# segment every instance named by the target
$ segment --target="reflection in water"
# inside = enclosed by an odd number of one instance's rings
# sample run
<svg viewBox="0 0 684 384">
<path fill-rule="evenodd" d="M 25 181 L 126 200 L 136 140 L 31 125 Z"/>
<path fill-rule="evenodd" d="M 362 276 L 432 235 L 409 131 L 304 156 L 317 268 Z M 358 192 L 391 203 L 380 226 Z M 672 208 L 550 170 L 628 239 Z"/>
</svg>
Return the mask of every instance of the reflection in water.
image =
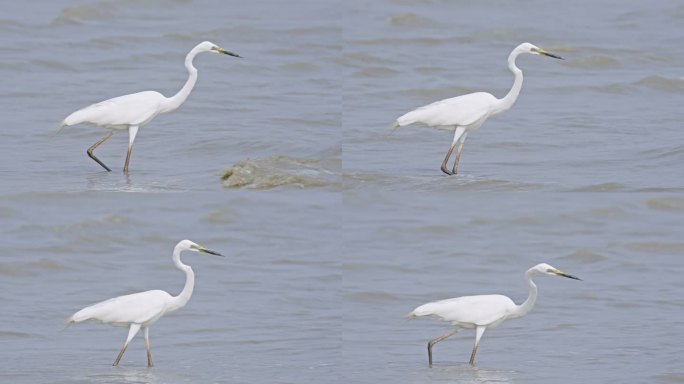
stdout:
<svg viewBox="0 0 684 384">
<path fill-rule="evenodd" d="M 137 171 L 126 174 L 119 170 L 113 170 L 112 172 L 102 171 L 95 172 L 86 176 L 87 190 L 91 191 L 106 192 L 131 192 L 144 193 L 149 192 L 153 193 L 168 192 L 178 192 L 187 190 L 177 181 L 165 175 L 158 175 L 153 172 L 148 173 L 146 172 Z M 151 177 L 159 178 L 159 181 L 152 180 Z"/>
<path fill-rule="evenodd" d="M 515 372 L 508 371 L 494 370 L 492 369 L 475 367 L 474 370 L 476 379 L 478 383 L 514 383 L 512 376 Z"/>
<path fill-rule="evenodd" d="M 138 383 L 143 384 L 150 384 L 161 383 L 168 380 L 163 380 L 155 373 L 154 368 L 138 367 L 111 367 L 95 373 L 91 373 L 82 378 L 74 378 L 74 382 L 80 382 L 84 379 L 91 383 L 127 383 L 134 384 Z"/>
<path fill-rule="evenodd" d="M 476 366 L 474 367 L 467 364 L 459 364 L 457 365 L 434 367 L 430 369 L 427 375 L 432 383 L 433 382 L 459 384 L 464 384 L 503 383 L 515 383 L 514 377 L 517 372 L 513 371 L 509 371 L 486 368 Z M 422 383 L 426 377 L 422 377 Z M 421 370 L 421 374 L 425 371 Z"/>
</svg>

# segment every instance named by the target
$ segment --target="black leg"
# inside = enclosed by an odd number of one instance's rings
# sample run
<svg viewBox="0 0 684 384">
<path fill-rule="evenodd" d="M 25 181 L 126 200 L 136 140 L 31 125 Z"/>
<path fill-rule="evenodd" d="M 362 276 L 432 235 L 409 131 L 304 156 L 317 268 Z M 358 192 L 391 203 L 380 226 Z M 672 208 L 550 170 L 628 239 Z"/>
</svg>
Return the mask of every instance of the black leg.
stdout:
<svg viewBox="0 0 684 384">
<path fill-rule="evenodd" d="M 111 173 L 111 169 L 108 167 L 93 154 L 93 152 L 97 147 L 103 143 L 113 135 L 113 131 L 110 131 L 110 132 L 97 142 L 90 147 L 88 148 L 87 152 L 88 156 L 99 164 L 105 169 Z"/>
</svg>

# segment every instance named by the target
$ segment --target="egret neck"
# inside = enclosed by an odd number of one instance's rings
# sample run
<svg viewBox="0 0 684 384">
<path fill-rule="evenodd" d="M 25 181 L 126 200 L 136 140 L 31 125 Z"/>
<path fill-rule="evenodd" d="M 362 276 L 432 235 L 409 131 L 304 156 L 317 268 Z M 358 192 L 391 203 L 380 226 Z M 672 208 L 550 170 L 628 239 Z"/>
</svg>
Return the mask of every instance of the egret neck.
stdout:
<svg viewBox="0 0 684 384">
<path fill-rule="evenodd" d="M 521 90 L 523 82 L 523 71 L 516 66 L 516 59 L 521 52 L 516 49 L 509 55 L 508 62 L 508 68 L 514 75 L 514 82 L 512 87 L 505 97 L 498 99 L 498 103 L 495 107 L 494 111 L 492 111 L 492 116 L 510 109 L 517 99 Z"/>
<path fill-rule="evenodd" d="M 185 66 L 188 72 L 189 76 L 183 87 L 173 96 L 169 98 L 166 98 L 165 103 L 161 112 L 164 113 L 172 111 L 176 109 L 181 105 L 182 105 L 189 95 L 196 84 L 198 73 L 197 69 L 193 66 L 193 61 L 195 57 L 200 51 L 199 47 L 196 47 L 188 53 L 185 59 Z"/>
<path fill-rule="evenodd" d="M 516 318 L 523 317 L 531 311 L 535 304 L 537 298 L 538 290 L 536 284 L 532 280 L 532 274 L 534 273 L 534 269 L 529 269 L 525 275 L 525 279 L 529 286 L 529 294 L 527 299 L 520 305 L 516 306 L 516 309 L 510 313 L 507 317 L 510 318 Z"/>
<path fill-rule="evenodd" d="M 194 273 L 191 267 L 182 263 L 180 259 L 181 248 L 178 244 L 174 249 L 172 258 L 175 266 L 186 274 L 186 282 L 184 287 L 180 294 L 174 297 L 173 298 L 166 312 L 169 313 L 177 310 L 185 306 L 190 299 L 192 295 L 194 287 Z"/>
</svg>

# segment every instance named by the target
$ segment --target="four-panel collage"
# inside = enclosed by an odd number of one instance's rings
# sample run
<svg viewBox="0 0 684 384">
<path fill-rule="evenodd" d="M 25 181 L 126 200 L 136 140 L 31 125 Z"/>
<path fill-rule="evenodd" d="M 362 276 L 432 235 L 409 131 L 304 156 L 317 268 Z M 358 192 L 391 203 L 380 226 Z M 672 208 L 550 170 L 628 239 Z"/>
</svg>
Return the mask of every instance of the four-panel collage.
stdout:
<svg viewBox="0 0 684 384">
<path fill-rule="evenodd" d="M 599 1 L 590 2 L 406 0 L 351 1 L 61 0 L 4 4 L 0 25 L 3 126 L 0 143 L 0 265 L 2 314 L 0 383 L 684 383 L 683 312 L 684 228 L 684 45 L 684 4 L 671 0 L 654 3 Z"/>
</svg>

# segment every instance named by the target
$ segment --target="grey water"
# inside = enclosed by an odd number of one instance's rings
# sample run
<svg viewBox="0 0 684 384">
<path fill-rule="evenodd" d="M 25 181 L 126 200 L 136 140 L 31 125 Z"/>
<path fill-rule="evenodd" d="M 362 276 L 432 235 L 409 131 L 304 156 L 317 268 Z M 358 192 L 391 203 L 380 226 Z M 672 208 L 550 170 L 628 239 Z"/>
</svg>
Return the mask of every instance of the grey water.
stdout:
<svg viewBox="0 0 684 384">
<path fill-rule="evenodd" d="M 684 96 L 684 5 L 677 1 L 627 2 L 609 0 L 564 2 L 486 0 L 477 2 L 436 0 L 320 1 L 61 0 L 3 4 L 0 19 L 2 129 L 0 133 L 0 317 L 0 383 L 168 383 L 191 382 L 242 383 L 489 383 L 684 383 L 683 317 L 684 227 Z M 107 98 L 150 88 L 172 96 L 185 82 L 184 54 L 204 39 L 240 54 L 243 59 L 207 54 L 195 58 L 200 80 L 181 109 L 158 117 L 140 130 L 134 146 L 129 175 L 121 173 L 128 136 L 119 132 L 96 151 L 114 171 L 107 174 L 84 151 L 107 132 L 99 127 L 77 126 L 55 132 L 60 121 L 73 110 Z M 125 338 L 125 329 L 96 324 L 77 324 L 65 329 L 63 321 L 79 308 L 113 296 L 151 289 L 179 292 L 185 279 L 169 260 L 174 244 L 185 237 L 226 255 L 225 260 L 192 253 L 182 256 L 198 275 L 194 295 L 187 306 L 150 327 L 155 368 L 147 369 L 142 337 L 135 338 L 118 367 L 110 366 Z M 513 83 L 505 62 L 509 51 L 525 40 L 566 58 L 562 61 L 528 55 L 518 58 L 526 80 L 514 108 L 489 120 L 465 142 L 458 177 L 445 177 L 438 168 L 452 138 L 449 132 L 411 126 L 389 133 L 394 119 L 410 109 L 459 94 L 485 90 L 501 98 Z M 434 368 L 427 368 L 426 341 L 450 330 L 450 325 L 430 319 L 405 320 L 402 316 L 426 301 L 471 294 L 502 293 L 519 303 L 527 297 L 523 271 L 545 261 L 584 280 L 536 277 L 540 297 L 530 315 L 485 332 L 474 368 L 467 364 L 475 333 L 466 330 L 436 346 Z"/>
</svg>

